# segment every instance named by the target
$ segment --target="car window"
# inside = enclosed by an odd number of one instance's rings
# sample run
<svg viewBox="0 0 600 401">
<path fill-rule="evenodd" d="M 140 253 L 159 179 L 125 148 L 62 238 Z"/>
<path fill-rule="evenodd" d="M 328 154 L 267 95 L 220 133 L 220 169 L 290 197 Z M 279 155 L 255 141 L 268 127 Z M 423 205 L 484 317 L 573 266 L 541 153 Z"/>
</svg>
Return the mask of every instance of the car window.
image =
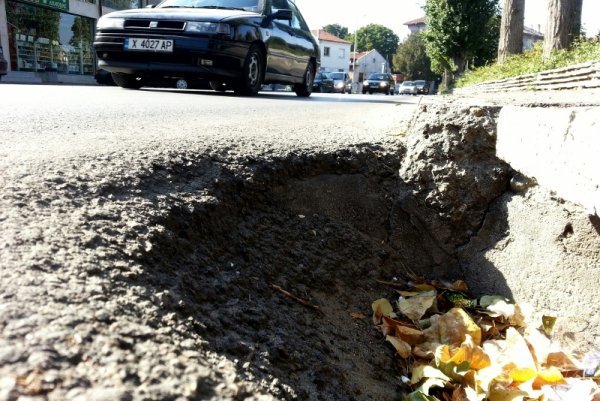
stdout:
<svg viewBox="0 0 600 401">
<path fill-rule="evenodd" d="M 309 29 L 307 25 L 295 4 L 291 2 L 289 2 L 290 9 L 292 10 L 293 14 L 291 22 L 291 25 L 293 28 L 305 31 L 309 31 Z"/>
<path fill-rule="evenodd" d="M 166 0 L 160 4 L 159 7 L 191 7 L 195 8 L 208 7 L 216 7 L 237 8 L 247 10 L 247 11 L 258 12 L 260 0 Z"/>
<path fill-rule="evenodd" d="M 289 5 L 287 0 L 271 0 L 271 13 L 275 13 L 279 10 L 290 9 Z"/>
</svg>

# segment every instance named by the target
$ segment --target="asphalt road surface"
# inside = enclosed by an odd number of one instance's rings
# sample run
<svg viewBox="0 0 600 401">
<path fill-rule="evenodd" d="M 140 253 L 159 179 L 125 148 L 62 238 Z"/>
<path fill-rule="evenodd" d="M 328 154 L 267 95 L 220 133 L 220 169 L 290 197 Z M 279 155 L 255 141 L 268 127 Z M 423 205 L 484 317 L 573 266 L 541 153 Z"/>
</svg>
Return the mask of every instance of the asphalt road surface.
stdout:
<svg viewBox="0 0 600 401">
<path fill-rule="evenodd" d="M 301 99 L 290 93 L 278 92 L 262 92 L 258 97 L 248 98 L 216 93 L 211 91 L 150 89 L 135 91 L 112 87 L 17 85 L 1 84 L 0 89 L 0 163 L 9 166 L 22 159 L 34 160 L 134 149 L 154 149 L 185 144 L 214 147 L 246 144 L 249 150 L 257 147 L 289 149 L 317 146 L 327 147 L 353 143 L 385 141 L 401 133 L 403 121 L 409 118 L 419 98 L 406 96 L 315 94 L 308 99 Z"/>
<path fill-rule="evenodd" d="M 365 322 L 353 336 L 338 336 L 347 330 L 349 310 L 367 310 L 376 293 L 349 293 L 343 304 L 329 286 L 341 279 L 346 287 L 365 280 L 364 275 L 375 270 L 382 256 L 378 242 L 372 244 L 344 221 L 337 223 L 313 216 L 302 217 L 268 204 L 272 189 L 293 174 L 300 178 L 322 175 L 325 183 L 341 173 L 337 189 L 351 191 L 350 183 L 368 192 L 367 172 L 378 183 L 394 177 L 399 144 L 419 97 L 317 94 L 305 100 L 288 93 L 265 92 L 252 99 L 205 91 L 153 90 L 130 91 L 115 87 L 20 85 L 0 84 L 0 400 L 35 399 L 51 401 L 161 401 L 165 400 L 264 401 L 285 399 L 389 401 L 395 393 L 393 360 L 371 336 L 372 326 Z M 271 282 L 313 290 L 330 297 L 334 312 L 318 319 L 312 310 L 287 304 L 267 285 Z M 381 380 L 372 378 L 384 366 L 390 373 Z"/>
</svg>

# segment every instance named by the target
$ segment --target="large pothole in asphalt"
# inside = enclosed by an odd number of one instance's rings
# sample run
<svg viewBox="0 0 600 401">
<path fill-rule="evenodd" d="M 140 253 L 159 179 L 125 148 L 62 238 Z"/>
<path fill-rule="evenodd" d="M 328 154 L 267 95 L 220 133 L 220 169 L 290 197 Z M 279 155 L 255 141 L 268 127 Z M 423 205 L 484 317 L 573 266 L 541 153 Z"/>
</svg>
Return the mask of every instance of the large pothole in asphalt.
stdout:
<svg viewBox="0 0 600 401">
<path fill-rule="evenodd" d="M 280 399 L 317 400 L 401 400 L 401 369 L 392 349 L 383 345 L 381 335 L 372 324 L 370 305 L 377 298 L 390 295 L 389 289 L 377 282 L 413 271 L 438 269 L 437 276 L 445 274 L 454 262 L 414 225 L 408 215 L 396 206 L 399 190 L 397 154 L 375 154 L 370 150 L 345 158 L 328 157 L 299 163 L 290 159 L 269 173 L 255 176 L 252 184 L 233 181 L 223 186 L 218 204 L 173 210 L 163 223 L 166 230 L 152 241 L 155 245 L 144 261 L 152 286 L 170 291 L 172 301 L 164 306 L 194 319 L 196 329 L 211 351 L 227 357 L 236 363 L 239 380 L 253 382 Z M 199 394 L 199 399 L 207 399 L 209 394 Z"/>
</svg>

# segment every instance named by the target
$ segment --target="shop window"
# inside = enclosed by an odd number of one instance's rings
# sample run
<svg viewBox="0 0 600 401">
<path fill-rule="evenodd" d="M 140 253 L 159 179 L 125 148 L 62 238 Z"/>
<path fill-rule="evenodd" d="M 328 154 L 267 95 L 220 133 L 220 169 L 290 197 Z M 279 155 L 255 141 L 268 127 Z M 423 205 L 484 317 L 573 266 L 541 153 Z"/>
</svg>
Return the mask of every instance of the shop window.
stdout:
<svg viewBox="0 0 600 401">
<path fill-rule="evenodd" d="M 111 8 L 117 10 L 123 10 L 128 9 L 141 8 L 141 0 L 102 0 L 103 6 Z"/>
<path fill-rule="evenodd" d="M 90 75 L 94 73 L 95 65 L 93 47 L 93 20 L 88 18 L 8 0 L 6 6 L 9 35 L 9 42 L 11 49 L 11 69 L 18 71 L 42 71 L 50 65 L 57 68 L 60 73 Z"/>
</svg>

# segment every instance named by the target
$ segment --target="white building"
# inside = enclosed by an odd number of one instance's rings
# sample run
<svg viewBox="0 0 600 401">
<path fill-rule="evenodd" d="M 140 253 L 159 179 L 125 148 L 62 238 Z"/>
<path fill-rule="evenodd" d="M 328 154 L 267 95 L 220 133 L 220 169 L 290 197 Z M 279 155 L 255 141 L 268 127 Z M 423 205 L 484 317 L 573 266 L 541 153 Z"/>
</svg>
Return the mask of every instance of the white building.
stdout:
<svg viewBox="0 0 600 401">
<path fill-rule="evenodd" d="M 350 72 L 353 82 L 362 82 L 372 73 L 390 72 L 390 67 L 389 62 L 376 50 L 374 49 L 367 52 L 353 52 L 350 56 Z M 357 75 L 354 75 L 356 71 Z"/>
<path fill-rule="evenodd" d="M 351 43 L 335 36 L 321 29 L 311 31 L 313 35 L 318 41 L 321 52 L 321 71 L 328 72 L 338 71 L 343 72 L 348 72 L 348 60 L 350 56 L 351 48 Z"/>
</svg>

